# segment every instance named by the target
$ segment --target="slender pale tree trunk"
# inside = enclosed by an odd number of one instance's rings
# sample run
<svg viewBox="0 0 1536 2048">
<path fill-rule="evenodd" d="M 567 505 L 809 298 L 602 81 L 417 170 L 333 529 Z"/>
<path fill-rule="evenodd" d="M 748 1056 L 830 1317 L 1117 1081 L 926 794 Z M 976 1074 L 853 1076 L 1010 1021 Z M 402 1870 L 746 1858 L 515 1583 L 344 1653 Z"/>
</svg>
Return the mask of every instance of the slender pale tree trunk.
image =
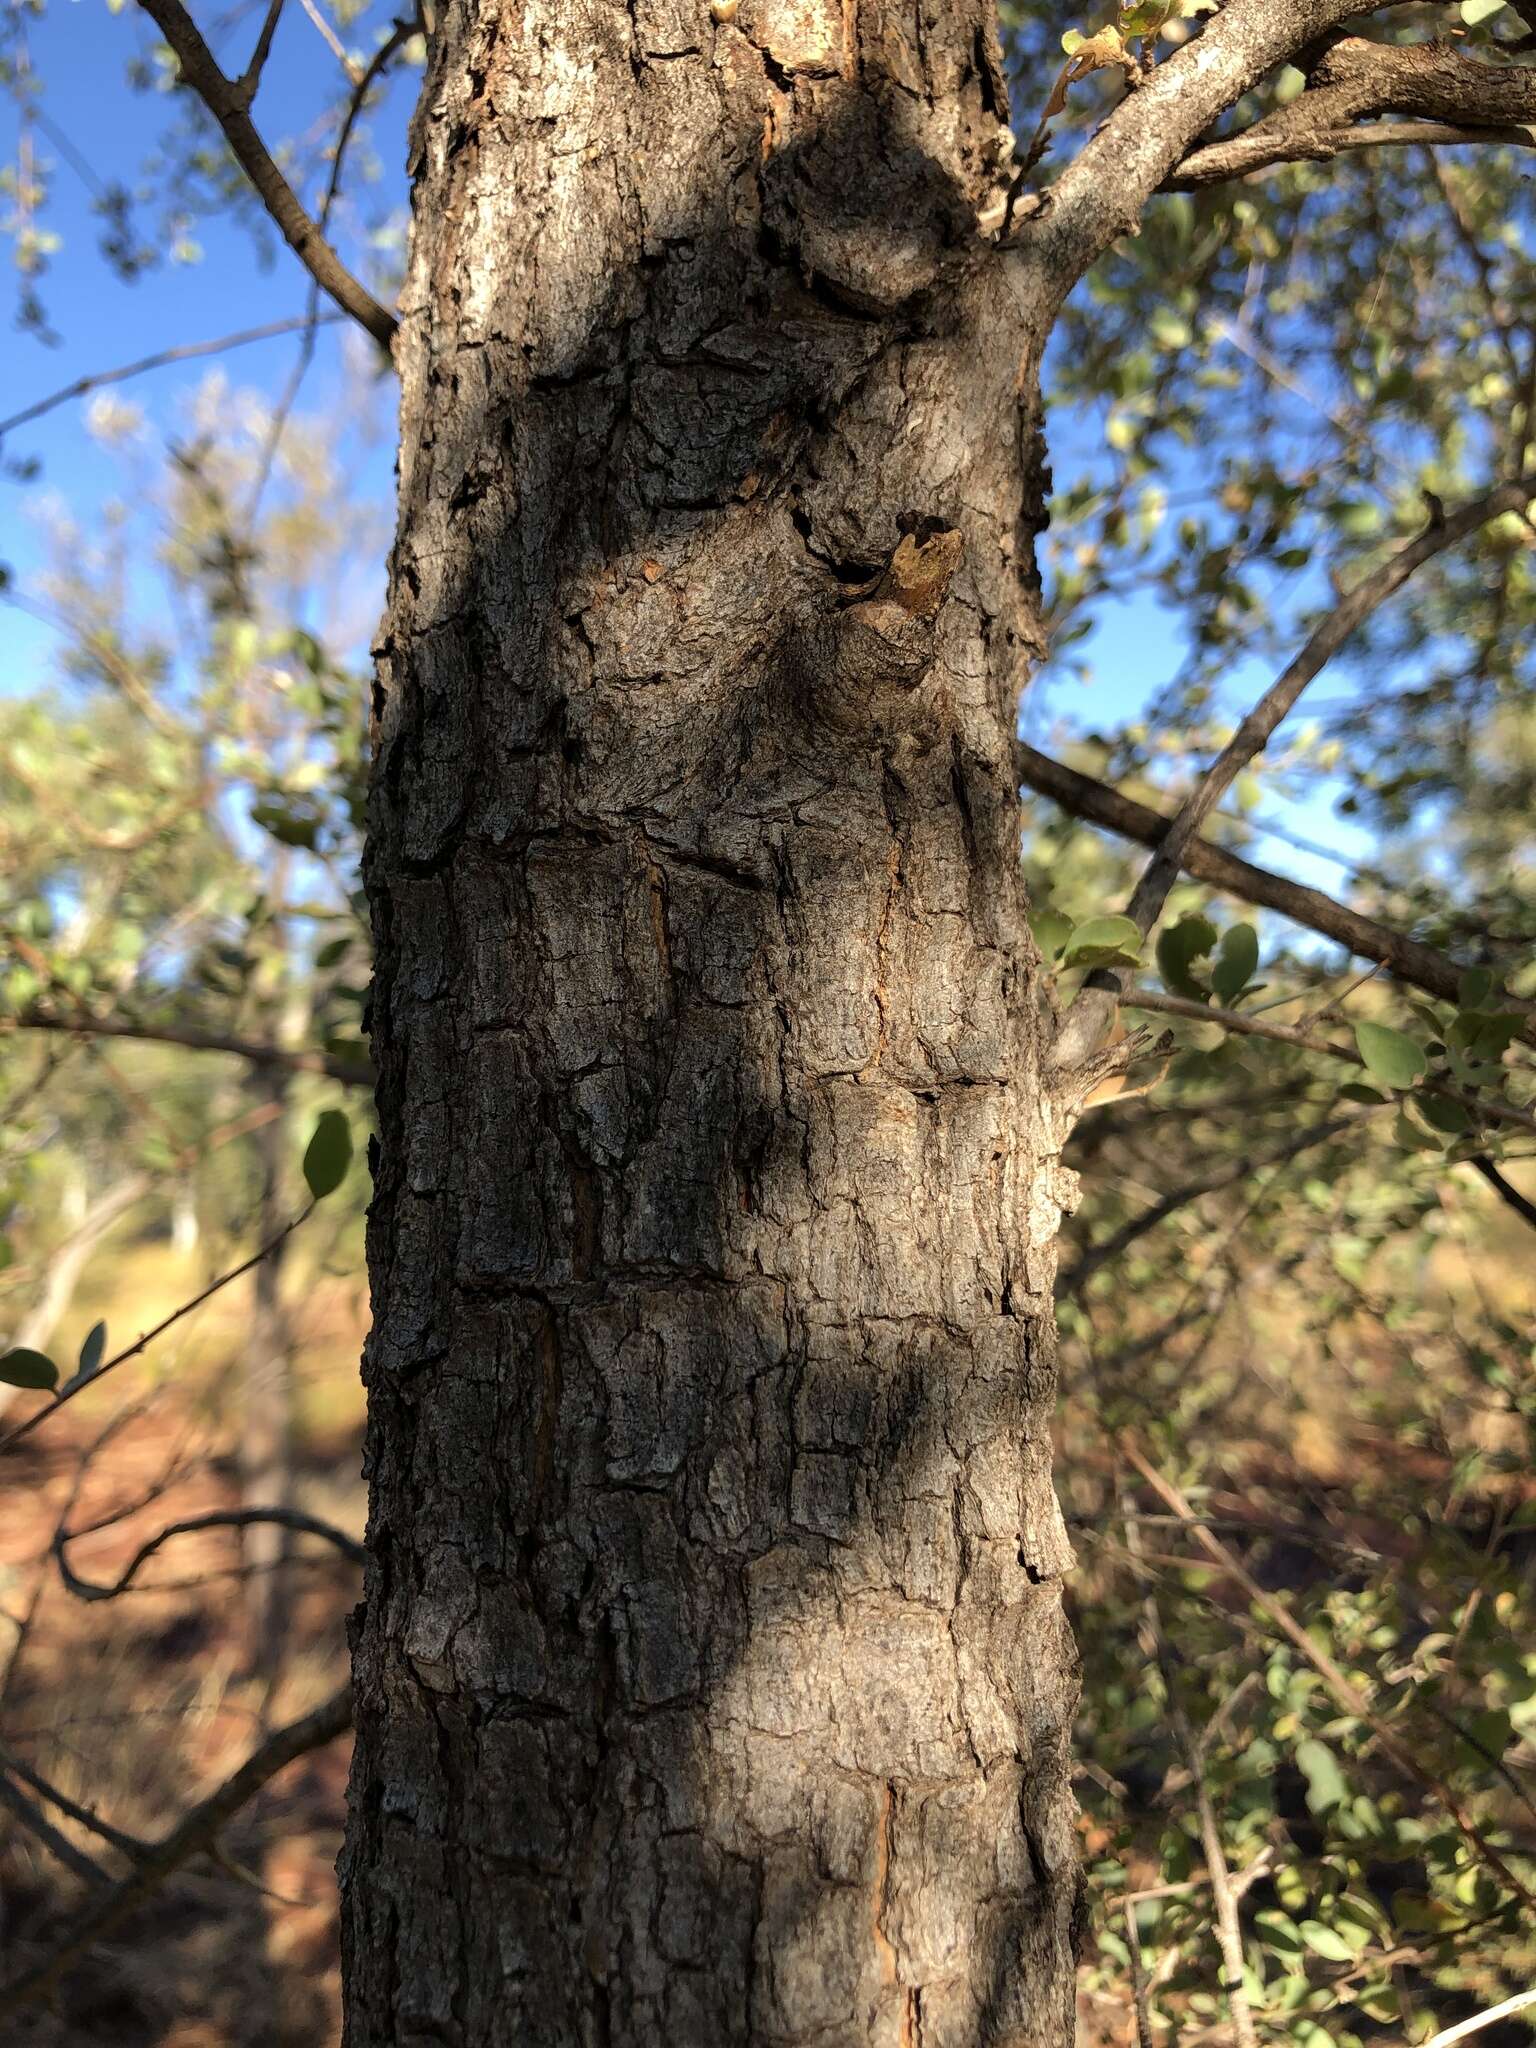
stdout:
<svg viewBox="0 0 1536 2048">
<path fill-rule="evenodd" d="M 1076 1871 L 1067 1743 L 1078 1683 L 1058 1585 L 1069 1557 L 1048 1476 L 1054 1241 L 1065 1196 L 1018 865 L 1014 700 L 1040 632 L 1031 554 L 1043 492 L 1028 320 L 976 222 L 1000 191 L 1005 88 L 985 0 L 445 0 L 414 131 L 415 237 L 403 312 L 401 516 L 381 652 L 371 853 L 381 1144 L 369 1247 L 377 1319 L 367 1358 L 372 1565 L 356 1635 L 358 1739 L 343 1877 L 349 2048 L 719 2047 L 1056 2048 L 1070 2040 Z"/>
<path fill-rule="evenodd" d="M 256 1241 L 275 1246 L 253 1271 L 249 1324 L 241 1360 L 239 1471 L 243 1507 L 284 1508 L 292 1503 L 293 1331 L 285 1297 L 285 1244 L 280 1233 L 289 1213 L 285 1187 L 288 1147 L 283 1116 L 290 1077 L 275 1065 L 251 1070 L 249 1087 L 256 1100 L 274 1113 L 254 1134 L 259 1186 L 255 1225 Z M 288 1532 L 272 1524 L 257 1524 L 242 1532 L 242 1561 L 251 1575 L 244 1581 L 253 1666 L 273 1687 L 279 1677 L 289 1605 Z"/>
</svg>

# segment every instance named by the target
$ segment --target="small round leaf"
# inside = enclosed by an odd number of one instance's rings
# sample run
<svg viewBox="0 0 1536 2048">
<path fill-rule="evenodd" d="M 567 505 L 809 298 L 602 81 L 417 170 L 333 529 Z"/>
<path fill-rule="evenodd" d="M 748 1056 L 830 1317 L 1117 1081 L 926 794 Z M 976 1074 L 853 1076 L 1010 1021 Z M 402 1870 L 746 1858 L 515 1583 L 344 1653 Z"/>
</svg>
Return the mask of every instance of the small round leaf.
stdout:
<svg viewBox="0 0 1536 2048">
<path fill-rule="evenodd" d="M 1369 1022 L 1361 1022 L 1355 1026 L 1356 1043 L 1364 1064 L 1373 1077 L 1388 1087 L 1401 1089 L 1413 1086 L 1424 1072 L 1427 1065 L 1426 1054 L 1414 1039 L 1392 1028 Z"/>
<path fill-rule="evenodd" d="M 1139 957 L 1143 937 L 1133 921 L 1125 916 L 1105 916 L 1087 920 L 1075 928 L 1065 951 L 1066 964 L 1071 966 L 1107 964 L 1112 961 L 1133 964 Z"/>
<path fill-rule="evenodd" d="M 320 1114 L 304 1157 L 303 1170 L 306 1183 L 312 1196 L 318 1201 L 333 1192 L 345 1178 L 351 1163 L 353 1148 L 350 1126 L 346 1115 L 338 1109 L 328 1109 Z"/>
<path fill-rule="evenodd" d="M 58 1368 L 46 1355 L 24 1347 L 10 1350 L 0 1357 L 0 1383 L 23 1389 L 51 1391 L 57 1386 L 59 1377 Z"/>
</svg>

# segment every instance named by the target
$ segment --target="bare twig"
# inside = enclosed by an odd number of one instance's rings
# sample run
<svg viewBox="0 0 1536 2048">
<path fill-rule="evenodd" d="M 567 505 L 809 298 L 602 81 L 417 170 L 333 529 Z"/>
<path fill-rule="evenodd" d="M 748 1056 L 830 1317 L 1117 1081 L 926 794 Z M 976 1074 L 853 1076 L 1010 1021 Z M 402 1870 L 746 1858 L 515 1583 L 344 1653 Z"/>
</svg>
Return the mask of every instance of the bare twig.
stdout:
<svg viewBox="0 0 1536 2048">
<path fill-rule="evenodd" d="M 1505 1204 L 1529 1226 L 1536 1229 L 1536 1205 L 1509 1181 L 1488 1156 L 1479 1155 L 1467 1161 Z"/>
<path fill-rule="evenodd" d="M 221 1787 L 191 1810 L 163 1841 L 150 1845 L 139 1867 L 104 1896 L 91 1900 L 47 1957 L 0 1989 L 0 2011 L 13 2012 L 47 1993 L 82 1949 L 107 1935 L 193 1856 L 213 1848 L 221 1831 L 274 1775 L 291 1762 L 343 1734 L 352 1722 L 352 1692 L 349 1684 L 309 1714 L 271 1735 Z"/>
<path fill-rule="evenodd" d="M 268 8 L 250 61 L 236 88 L 245 106 L 249 106 L 254 98 L 269 55 L 273 38 L 285 0 L 269 0 Z"/>
<path fill-rule="evenodd" d="M 1204 1772 L 1201 1748 L 1178 1695 L 1174 1662 L 1168 1646 L 1155 1593 L 1149 1581 L 1143 1597 L 1144 1628 L 1162 1677 L 1164 1694 L 1175 1739 L 1183 1758 L 1194 1795 L 1206 1862 L 1206 1878 L 1213 1895 L 1217 1936 L 1224 1969 L 1223 1988 L 1226 1992 L 1236 2048 L 1257 2048 L 1256 2036 L 1243 1982 L 1244 1958 L 1238 1902 Z M 1133 1516 L 1126 1524 L 1126 1548 L 1138 1562 L 1143 1558 L 1139 1526 Z"/>
<path fill-rule="evenodd" d="M 1424 2048 L 1450 2048 L 1452 2044 L 1495 2022 L 1536 2005 L 1536 1989 L 1530 1989 L 1519 1993 L 1495 2006 L 1434 2035 Z"/>
<path fill-rule="evenodd" d="M 1534 487 L 1523 481 L 1504 484 L 1439 519 L 1368 575 L 1334 606 L 1303 648 L 1245 718 L 1168 825 L 1134 891 L 1125 913 L 1145 937 L 1150 932 L 1205 820 L 1240 773 L 1262 750 L 1301 695 L 1355 631 L 1426 563 L 1504 513 L 1524 511 Z M 1091 974 L 1062 1022 L 1052 1060 L 1059 1070 L 1075 1070 L 1102 1040 L 1129 980 L 1129 970 L 1107 967 Z"/>
<path fill-rule="evenodd" d="M 108 1873 L 87 1854 L 57 1830 L 36 1805 L 0 1771 L 0 1804 L 10 1812 L 13 1818 L 61 1863 L 89 1886 L 101 1886 L 111 1883 Z"/>
<path fill-rule="evenodd" d="M 33 1008 L 0 1022 L 0 1034 L 13 1030 L 59 1033 L 90 1038 L 121 1038 L 176 1046 L 186 1049 L 230 1054 L 260 1066 L 278 1067 L 288 1071 L 320 1074 L 349 1086 L 371 1086 L 375 1077 L 370 1065 L 319 1052 L 285 1048 L 189 1026 L 143 1024 L 115 1018 L 101 1018 L 82 1013 L 71 1016 L 56 1016 Z"/>
<path fill-rule="evenodd" d="M 138 0 L 173 48 L 183 79 L 212 114 L 233 153 L 282 234 L 320 286 L 344 312 L 352 316 L 388 353 L 398 322 L 346 268 L 319 231 L 270 154 L 250 118 L 239 86 L 225 77 L 181 0 Z"/>
<path fill-rule="evenodd" d="M 148 1852 L 150 1845 L 104 1821 L 93 1811 L 73 1799 L 4 1746 L 0 1744 L 0 1768 L 27 1785 L 43 1799 L 131 1860 L 136 1861 Z"/>
<path fill-rule="evenodd" d="M 363 1546 L 336 1526 L 302 1511 L 282 1507 L 213 1511 L 169 1525 L 141 1545 L 114 1583 L 106 1585 L 84 1580 L 74 1571 L 67 1558 L 67 1545 L 88 1531 L 70 1531 L 61 1523 L 55 1532 L 52 1548 L 62 1579 L 72 1594 L 86 1602 L 110 1601 L 130 1590 L 139 1568 L 175 1537 L 221 1527 L 237 1529 L 260 1526 L 273 1526 L 322 1538 L 353 1563 L 362 1564 L 365 1555 Z"/>
<path fill-rule="evenodd" d="M 1148 1997 L 1148 1982 L 1141 1946 L 1135 1904 L 1130 1897 L 1123 1902 L 1123 1915 L 1127 1945 L 1131 1963 L 1133 1998 L 1138 2048 L 1155 2048 Z"/>
<path fill-rule="evenodd" d="M 1336 1117 L 1293 1134 L 1283 1144 L 1258 1158 L 1243 1156 L 1231 1159 L 1209 1174 L 1176 1189 L 1095 1246 L 1090 1246 L 1065 1278 L 1067 1292 L 1077 1294 L 1094 1274 L 1121 1255 L 1135 1242 L 1184 1207 L 1204 1197 L 1236 1185 L 1261 1170 L 1289 1163 L 1302 1153 L 1358 1125 L 1374 1112 L 1367 1110 L 1363 1115 Z"/>
<path fill-rule="evenodd" d="M 314 0 L 299 0 L 302 8 L 353 84 L 357 83 L 358 71 L 331 25 L 320 11 Z"/>
<path fill-rule="evenodd" d="M 308 315 L 274 322 L 210 340 L 171 347 L 128 364 L 77 379 L 0 422 L 0 436 L 98 388 L 126 380 L 167 365 L 213 355 L 299 331 L 308 324 Z M 320 315 L 321 324 L 333 324 L 344 316 L 337 311 Z"/>
<path fill-rule="evenodd" d="M 400 20 L 357 78 L 338 132 L 329 178 L 318 217 L 319 232 L 325 236 L 339 190 L 345 155 L 368 94 L 394 56 L 414 32 L 414 23 Z M 253 524 L 280 444 L 313 355 L 320 318 L 318 283 L 312 283 L 299 353 L 287 383 L 275 409 L 258 468 L 246 516 L 248 524 Z"/>
<path fill-rule="evenodd" d="M 1315 132 L 1303 149 L 1278 142 L 1263 151 L 1250 150 L 1240 168 L 1229 168 L 1235 158 L 1200 152 L 1188 159 L 1163 187 L 1165 192 L 1188 191 L 1304 161 L 1328 161 L 1340 155 L 1383 148 L 1417 146 L 1458 147 L 1502 145 L 1536 149 L 1536 128 L 1515 124 L 1471 125 L 1411 120 L 1407 121 L 1376 121 L 1362 127 Z"/>
<path fill-rule="evenodd" d="M 1167 1693 L 1174 1734 L 1189 1769 L 1215 1910 L 1216 1930 L 1223 1963 L 1223 1980 L 1236 2048 L 1257 2048 L 1257 2038 L 1244 1984 L 1244 1957 L 1239 1898 L 1227 1860 L 1198 1745 L 1191 1725 L 1170 1683 Z"/>
</svg>

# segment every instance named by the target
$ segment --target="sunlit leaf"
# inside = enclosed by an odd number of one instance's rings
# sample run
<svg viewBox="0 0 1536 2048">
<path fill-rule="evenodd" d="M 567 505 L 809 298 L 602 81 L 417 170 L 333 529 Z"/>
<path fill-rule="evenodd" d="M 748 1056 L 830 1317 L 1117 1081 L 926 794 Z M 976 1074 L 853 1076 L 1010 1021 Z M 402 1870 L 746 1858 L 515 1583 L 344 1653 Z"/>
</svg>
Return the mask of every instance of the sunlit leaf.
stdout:
<svg viewBox="0 0 1536 2048">
<path fill-rule="evenodd" d="M 1363 1020 L 1354 1027 L 1357 1047 L 1368 1071 L 1386 1086 L 1396 1089 L 1411 1088 L 1426 1070 L 1427 1060 L 1423 1050 L 1416 1041 L 1395 1029 Z"/>
</svg>

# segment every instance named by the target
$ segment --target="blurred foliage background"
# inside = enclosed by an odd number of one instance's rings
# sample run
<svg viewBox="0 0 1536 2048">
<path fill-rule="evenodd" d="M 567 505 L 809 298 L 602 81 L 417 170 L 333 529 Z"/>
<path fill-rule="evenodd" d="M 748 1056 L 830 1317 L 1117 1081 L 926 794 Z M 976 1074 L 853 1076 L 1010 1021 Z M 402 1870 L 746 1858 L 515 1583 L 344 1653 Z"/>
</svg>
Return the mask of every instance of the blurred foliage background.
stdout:
<svg viewBox="0 0 1536 2048">
<path fill-rule="evenodd" d="M 1536 1064 L 1512 999 L 1536 1000 L 1536 731 L 1532 527 L 1512 514 L 1440 554 L 1356 636 L 1213 822 L 1209 836 L 1446 952 L 1464 974 L 1455 1002 L 1417 995 L 1299 925 L 1189 881 L 1177 888 L 1138 985 L 1185 1001 L 1164 1046 L 1081 1122 L 1069 1156 L 1083 1189 L 1063 1256 L 1059 1487 L 1081 1564 L 1069 1593 L 1084 1663 L 1080 1798 L 1091 1892 L 1080 2013 L 1086 2043 L 1230 2041 L 1233 1925 L 1254 2039 L 1311 2048 L 1419 2041 L 1536 1983 L 1536 1343 Z M 341 1107 L 366 1141 L 368 935 L 359 882 L 368 700 L 367 642 L 340 596 L 358 559 L 383 563 L 391 510 L 367 461 L 391 400 L 373 362 L 353 356 L 347 404 L 303 410 L 314 302 L 276 385 L 189 365 L 152 419 L 123 384 L 79 395 L 107 485 L 79 512 L 52 490 L 34 428 L 4 429 L 5 491 L 49 532 L 47 569 L 7 581 L 4 601 L 47 623 L 51 653 L 0 691 L 0 1338 L 78 1374 L 274 1241 L 278 1248 L 5 1455 L 0 1501 L 0 1879 L 10 1968 L 45 1950 L 92 1879 L 64 1850 L 110 1860 L 109 1828 L 154 1835 L 268 1728 L 319 1700 L 342 1672 L 354 1568 L 292 1527 L 209 1525 L 168 1543 L 117 1602 L 72 1599 L 49 1553 L 62 1526 L 76 1573 L 108 1585 L 167 1523 L 282 1505 L 358 1535 L 364 1161 L 305 1223 L 301 1154 L 318 1115 Z M 1067 309 L 1047 393 L 1057 492 L 1043 562 L 1055 644 L 1023 710 L 1031 744 L 1168 815 L 1268 681 L 1358 580 L 1441 513 L 1536 462 L 1536 313 L 1528 152 L 1374 149 L 1160 200 Z M 331 1884 L 345 1763 L 327 1751 L 278 1778 L 226 1837 L 224 1863 L 193 1865 L 10 2040 L 310 2047 L 336 2027 Z M 315 211 L 334 193 L 343 138 L 360 194 L 334 223 L 350 260 L 386 298 L 398 272 L 401 138 L 380 112 L 421 51 L 387 7 L 310 5 L 274 49 L 326 108 L 287 151 Z M 265 232 L 212 131 L 134 9 L 103 7 L 89 33 L 118 37 L 132 88 L 164 96 L 164 143 L 100 195 L 106 261 L 133 275 Z M 33 58 L 42 0 L 8 0 L 0 35 L 16 145 L 6 181 L 24 357 L 17 391 L 47 389 L 52 183 L 84 111 Z M 1092 956 L 1074 933 L 1124 906 L 1144 856 L 1025 790 L 1022 843 L 1054 994 L 1065 1002 Z M 1009 0 L 1005 24 L 1016 133 L 1032 137 L 1082 11 Z M 1409 41 L 1450 30 L 1493 63 L 1521 61 L 1528 26 L 1516 8 L 1389 7 L 1369 33 Z M 1102 72 L 1075 83 L 1033 182 L 1046 183 L 1122 83 Z M 14 1803 L 58 1792 L 50 1846 Z M 1530 2039 L 1536 2008 L 1483 2031 L 1488 2048 Z M 1302 86 L 1287 72 L 1233 117 L 1244 124 Z M 264 9 L 228 8 L 219 34 L 247 43 Z M 1193 7 L 1167 10 L 1162 52 L 1196 29 Z M 4 1389 L 7 1429 L 40 1408 L 37 1393 Z M 1290 1027 L 1303 1044 L 1260 1037 L 1230 1018 Z"/>
</svg>

